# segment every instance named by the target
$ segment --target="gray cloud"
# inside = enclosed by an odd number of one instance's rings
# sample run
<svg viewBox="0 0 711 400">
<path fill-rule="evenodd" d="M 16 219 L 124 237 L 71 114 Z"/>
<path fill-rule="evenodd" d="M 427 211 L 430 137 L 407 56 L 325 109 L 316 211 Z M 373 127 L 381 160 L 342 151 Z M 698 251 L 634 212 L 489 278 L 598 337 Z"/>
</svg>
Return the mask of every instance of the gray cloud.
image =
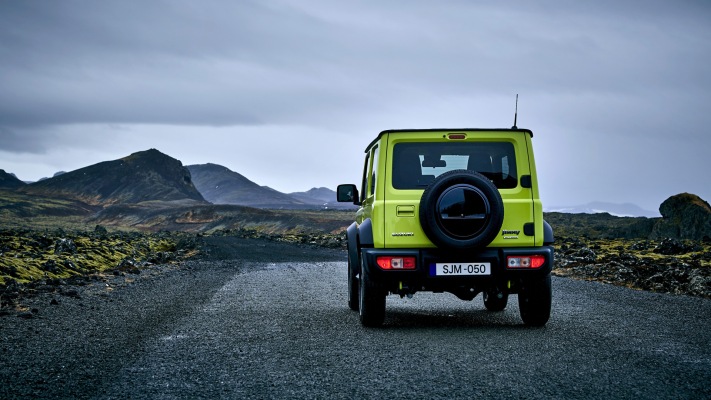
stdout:
<svg viewBox="0 0 711 400">
<path fill-rule="evenodd" d="M 688 21 L 670 17 L 662 10 L 646 20 L 638 21 L 623 6 L 570 8 L 548 15 L 553 7 L 534 9 L 517 5 L 502 9 L 483 8 L 475 3 L 455 2 L 447 6 L 432 7 L 431 3 L 407 2 L 376 8 L 350 5 L 324 12 L 318 2 L 288 4 L 256 2 L 129 2 L 100 3 L 81 1 L 53 3 L 29 2 L 3 3 L 1 26 L 3 70 L 0 118 L 10 124 L 95 122 L 205 124 L 256 124 L 271 120 L 303 122 L 312 116 L 311 109 L 338 109 L 345 104 L 365 111 L 397 99 L 398 93 L 413 88 L 441 95 L 487 95 L 505 92 L 576 94 L 597 93 L 649 95 L 663 89 L 676 89 L 709 84 L 702 62 L 709 54 L 700 50 L 709 38 L 707 29 L 692 37 L 669 35 L 682 28 L 692 36 Z M 367 96 L 382 91 L 396 97 Z M 696 40 L 680 47 L 674 40 Z M 689 75 L 706 81 L 689 83 Z"/>
<path fill-rule="evenodd" d="M 299 127 L 298 132 L 334 132 L 357 139 L 387 128 L 449 126 L 510 126 L 513 119 L 513 97 L 521 93 L 519 125 L 535 129 L 543 154 L 605 148 L 607 143 L 634 146 L 657 152 L 667 149 L 668 163 L 699 171 L 711 169 L 711 162 L 693 156 L 693 166 L 684 153 L 711 145 L 703 130 L 711 121 L 705 105 L 711 104 L 711 74 L 706 66 L 711 58 L 711 7 L 702 1 L 618 1 L 574 2 L 558 1 L 493 3 L 451 0 L 441 1 L 340 2 L 283 0 L 263 1 L 136 1 L 100 2 L 73 0 L 50 2 L 43 1 L 0 2 L 0 153 L 50 153 L 55 143 L 67 143 L 70 130 L 89 132 L 78 125 L 115 126 L 154 125 L 163 132 L 170 127 L 213 127 L 263 127 L 260 132 L 276 127 Z M 603 153 L 567 159 L 563 180 L 575 181 L 575 172 L 590 169 L 582 160 L 597 163 L 589 178 L 606 177 L 605 186 L 620 168 L 641 167 L 671 182 L 676 175 L 638 148 L 614 152 L 623 160 L 611 162 Z M 563 202 L 578 200 L 563 188 L 549 184 L 550 196 Z M 556 160 L 540 159 L 541 169 L 560 174 Z M 335 146 L 332 150 L 347 159 L 361 150 Z M 649 197 L 660 192 L 644 187 L 625 196 Z M 264 151 L 253 137 L 241 137 L 240 145 Z M 619 179 L 607 193 L 622 193 L 626 181 Z M 143 150 L 141 138 L 124 136 Z M 343 174 L 349 167 L 339 165 L 332 174 Z M 596 196 L 580 188 L 578 198 Z M 688 191 L 697 190 L 698 179 L 690 182 Z"/>
<path fill-rule="evenodd" d="M 47 143 L 56 139 L 56 135 L 51 133 L 23 130 L 18 130 L 8 127 L 0 126 L 0 151 L 19 153 L 45 154 L 48 149 Z"/>
</svg>

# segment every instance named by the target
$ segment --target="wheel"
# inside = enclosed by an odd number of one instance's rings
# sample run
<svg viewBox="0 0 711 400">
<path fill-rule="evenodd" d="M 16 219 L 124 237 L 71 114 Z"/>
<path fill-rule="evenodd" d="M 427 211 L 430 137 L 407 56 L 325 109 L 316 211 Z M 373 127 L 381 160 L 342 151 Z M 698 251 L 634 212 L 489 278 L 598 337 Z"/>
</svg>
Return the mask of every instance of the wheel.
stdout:
<svg viewBox="0 0 711 400">
<path fill-rule="evenodd" d="M 370 280 L 362 265 L 359 282 L 359 311 L 361 324 L 366 327 L 378 327 L 384 322 L 386 297 L 385 291 L 377 286 L 375 283 Z"/>
<path fill-rule="evenodd" d="M 487 310 L 494 312 L 502 311 L 506 308 L 508 300 L 508 293 L 500 291 L 497 288 L 492 290 L 488 290 L 483 293 L 483 301 L 485 306 Z"/>
<path fill-rule="evenodd" d="M 503 223 L 504 215 L 504 208 L 500 193 L 491 181 L 482 174 L 466 170 L 453 170 L 439 176 L 424 191 L 420 201 L 419 213 L 420 221 L 423 230 L 432 243 L 442 248 L 467 249 L 486 246 L 497 236 Z"/>
<path fill-rule="evenodd" d="M 354 263 L 351 259 L 351 254 L 348 250 L 349 257 L 348 255 L 348 305 L 351 310 L 355 311 L 359 311 L 359 292 L 358 275 L 358 271 L 354 267 Z M 355 264 L 356 266 L 359 264 Z"/>
<path fill-rule="evenodd" d="M 524 281 L 519 291 L 518 298 L 520 313 L 522 319 L 525 324 L 531 326 L 544 326 L 548 321 L 550 316 L 552 297 L 551 277 L 548 273 L 544 278 L 540 279 Z"/>
</svg>

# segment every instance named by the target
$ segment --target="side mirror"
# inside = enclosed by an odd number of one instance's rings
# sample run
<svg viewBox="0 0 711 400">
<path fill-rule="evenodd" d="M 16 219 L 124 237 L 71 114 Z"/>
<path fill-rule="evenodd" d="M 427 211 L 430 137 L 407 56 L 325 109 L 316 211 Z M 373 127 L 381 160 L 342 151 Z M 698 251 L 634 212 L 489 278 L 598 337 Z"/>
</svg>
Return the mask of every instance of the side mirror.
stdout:
<svg viewBox="0 0 711 400">
<path fill-rule="evenodd" d="M 355 185 L 351 184 L 345 184 L 337 186 L 337 202 L 347 202 L 355 204 L 360 206 L 358 190 Z"/>
</svg>

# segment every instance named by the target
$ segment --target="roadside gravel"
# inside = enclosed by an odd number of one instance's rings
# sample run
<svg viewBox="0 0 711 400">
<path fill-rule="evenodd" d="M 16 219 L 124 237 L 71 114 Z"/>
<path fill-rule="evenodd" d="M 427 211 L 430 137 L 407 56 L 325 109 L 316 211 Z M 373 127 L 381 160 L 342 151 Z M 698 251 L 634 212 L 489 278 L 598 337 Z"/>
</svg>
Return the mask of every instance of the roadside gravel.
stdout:
<svg viewBox="0 0 711 400">
<path fill-rule="evenodd" d="M 546 328 L 528 328 L 522 325 L 514 295 L 504 313 L 486 312 L 479 298 L 467 303 L 446 294 L 418 293 L 411 299 L 388 296 L 386 322 L 382 329 L 364 329 L 346 305 L 345 252 L 299 245 L 226 237 L 204 238 L 204 257 L 175 266 L 166 266 L 73 288 L 75 296 L 42 295 L 29 299 L 28 307 L 38 309 L 28 320 L 12 315 L 0 316 L 0 399 L 27 398 L 429 398 L 711 398 L 711 299 L 652 293 L 596 283 L 554 277 L 554 310 Z"/>
<path fill-rule="evenodd" d="M 24 313 L 11 313 L 0 316 L 0 399 L 25 398 L 89 398 L 99 395 L 107 395 L 101 389 L 108 387 L 122 366 L 141 356 L 150 340 L 173 330 L 182 316 L 197 312 L 229 278 L 240 272 L 246 262 L 273 262 L 317 260 L 343 260 L 344 252 L 308 246 L 277 243 L 266 240 L 223 238 L 206 238 L 203 257 L 177 265 L 154 266 L 136 275 L 108 276 L 101 280 L 88 281 L 81 286 L 67 286 L 62 291 L 71 295 L 41 293 L 21 301 L 29 311 Z M 25 318 L 17 316 L 31 314 Z"/>
</svg>

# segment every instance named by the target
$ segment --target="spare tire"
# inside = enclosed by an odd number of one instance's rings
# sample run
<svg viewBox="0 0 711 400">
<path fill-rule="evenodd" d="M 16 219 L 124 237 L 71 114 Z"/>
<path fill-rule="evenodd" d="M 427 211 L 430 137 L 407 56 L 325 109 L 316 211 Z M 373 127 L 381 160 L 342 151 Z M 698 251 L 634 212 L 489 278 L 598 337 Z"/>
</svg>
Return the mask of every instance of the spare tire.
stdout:
<svg viewBox="0 0 711 400">
<path fill-rule="evenodd" d="M 479 173 L 467 170 L 453 170 L 440 175 L 427 187 L 422 196 L 419 209 L 420 224 L 427 237 L 437 246 L 442 248 L 465 249 L 487 246 L 498 234 L 503 223 L 504 213 L 503 202 L 497 188 L 488 178 Z"/>
</svg>

